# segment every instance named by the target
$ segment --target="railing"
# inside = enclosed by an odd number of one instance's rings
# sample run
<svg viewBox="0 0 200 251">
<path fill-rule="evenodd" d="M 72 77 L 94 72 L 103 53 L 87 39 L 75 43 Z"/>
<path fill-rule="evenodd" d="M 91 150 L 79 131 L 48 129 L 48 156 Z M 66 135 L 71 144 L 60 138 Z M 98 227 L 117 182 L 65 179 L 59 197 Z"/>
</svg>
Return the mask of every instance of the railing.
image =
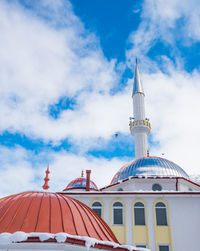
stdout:
<svg viewBox="0 0 200 251">
<path fill-rule="evenodd" d="M 135 126 L 138 126 L 143 125 L 149 127 L 151 130 L 151 125 L 149 121 L 147 120 L 131 120 L 129 124 L 130 129 L 131 128 Z"/>
</svg>

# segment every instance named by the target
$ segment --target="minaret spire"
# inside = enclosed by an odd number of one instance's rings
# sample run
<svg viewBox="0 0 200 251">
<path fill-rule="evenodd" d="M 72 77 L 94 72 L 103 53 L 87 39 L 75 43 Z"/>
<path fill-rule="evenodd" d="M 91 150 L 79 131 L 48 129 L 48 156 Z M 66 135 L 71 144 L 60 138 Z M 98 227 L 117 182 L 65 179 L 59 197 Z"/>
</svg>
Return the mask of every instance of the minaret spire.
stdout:
<svg viewBox="0 0 200 251">
<path fill-rule="evenodd" d="M 135 138 L 135 156 L 136 158 L 143 157 L 147 157 L 148 145 L 147 137 L 150 132 L 151 127 L 149 121 L 145 116 L 145 108 L 144 101 L 145 95 L 143 89 L 139 71 L 137 60 L 137 57 L 136 59 L 135 75 L 134 77 L 133 90 L 132 94 L 133 102 L 133 117 L 130 122 L 130 127 L 131 133 Z"/>
<path fill-rule="evenodd" d="M 141 80 L 138 66 L 137 59 L 136 57 L 136 61 L 135 74 L 133 87 L 132 98 L 134 94 L 138 93 L 142 93 L 144 96 L 144 93 Z"/>
</svg>

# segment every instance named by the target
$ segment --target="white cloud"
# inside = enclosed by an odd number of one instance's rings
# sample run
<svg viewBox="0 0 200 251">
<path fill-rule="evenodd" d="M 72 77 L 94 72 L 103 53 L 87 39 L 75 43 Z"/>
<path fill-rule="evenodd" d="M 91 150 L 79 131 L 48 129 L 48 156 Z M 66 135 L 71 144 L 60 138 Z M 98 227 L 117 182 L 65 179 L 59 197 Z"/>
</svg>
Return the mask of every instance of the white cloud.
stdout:
<svg viewBox="0 0 200 251">
<path fill-rule="evenodd" d="M 91 144 L 99 144 L 95 139 L 101 137 L 107 139 L 117 131 L 128 132 L 128 118 L 131 114 L 132 106 L 129 86 L 125 91 L 110 96 L 110 91 L 117 83 L 118 77 L 115 71 L 115 61 L 110 62 L 104 57 L 98 42 L 94 35 L 87 32 L 78 18 L 73 14 L 71 6 L 68 2 L 59 1 L 58 5 L 51 5 L 51 1 L 44 0 L 39 2 L 48 8 L 43 12 L 42 6 L 38 6 L 40 16 L 47 16 L 49 21 L 35 15 L 30 10 L 24 9 L 19 5 L 8 4 L 5 0 L 0 2 L 0 30 L 3 35 L 0 41 L 0 116 L 1 120 L 0 127 L 1 134 L 6 130 L 23 133 L 29 137 L 42 139 L 46 141 L 52 140 L 55 144 L 61 139 L 70 138 L 74 144 L 81 143 L 82 153 L 89 148 Z M 89 156 L 71 154 L 64 151 L 60 152 L 54 152 L 50 150 L 45 150 L 38 155 L 19 146 L 9 148 L 0 146 L 0 175 L 4 178 L 0 185 L 1 196 L 16 192 L 33 189 L 40 190 L 42 185 L 45 172 L 46 164 L 50 162 L 50 185 L 52 190 L 56 191 L 64 189 L 69 182 L 80 175 L 82 169 L 92 169 L 92 178 L 100 187 L 109 184 L 115 172 L 123 165 L 126 160 L 115 159 L 107 160 L 103 158 L 96 158 Z M 77 102 L 75 109 L 62 111 L 59 117 L 56 121 L 48 115 L 48 106 L 56 104 L 60 98 L 65 97 L 76 97 Z M 56 23 L 63 22 L 58 30 Z M 67 15 L 62 11 L 66 8 Z M 106 176 L 101 175 L 106 172 Z"/>
<path fill-rule="evenodd" d="M 66 21 L 66 25 L 59 29 L 50 22 L 48 23 L 38 17 L 31 15 L 30 11 L 26 10 L 19 6 L 13 6 L 1 1 L 0 6 L 0 14 L 1 18 L 0 29 L 3 35 L 0 41 L 0 84 L 1 88 L 0 101 L 0 115 L 2 123 L 0 125 L 1 132 L 8 130 L 15 132 L 23 133 L 29 136 L 43 139 L 57 141 L 69 137 L 75 138 L 94 137 L 98 136 L 107 137 L 113 133 L 111 128 L 107 129 L 107 125 L 115 120 L 115 124 L 114 129 L 120 127 L 116 115 L 116 109 L 121 106 L 120 102 L 116 105 L 116 100 L 121 101 L 119 96 L 110 96 L 109 91 L 119 79 L 114 69 L 115 65 L 114 61 L 109 62 L 103 55 L 98 41 L 93 34 L 89 34 L 83 27 L 82 23 L 73 14 L 70 4 L 64 6 L 70 15 L 71 22 Z M 55 120 L 48 115 L 48 107 L 58 102 L 63 96 L 72 97 L 76 97 L 77 103 L 75 111 L 67 110 L 61 113 L 59 118 Z M 60 9 L 60 5 L 53 8 L 58 12 Z M 42 1 L 44 5 L 51 3 L 48 1 Z M 92 131 L 88 129 L 87 126 L 92 127 Z M 122 101 L 124 98 L 124 94 L 122 94 Z M 101 107 L 105 108 L 103 113 Z M 106 123 L 105 118 L 109 120 Z M 111 120 L 112 113 L 114 115 Z"/>
<path fill-rule="evenodd" d="M 115 61 L 110 62 L 104 57 L 97 39 L 94 35 L 87 32 L 78 18 L 74 15 L 70 4 L 64 5 L 68 15 L 62 13 L 63 2 L 52 6 L 50 0 L 40 1 L 45 6 L 52 9 L 40 15 L 48 15 L 50 22 L 45 21 L 19 6 L 12 6 L 3 1 L 0 2 L 0 28 L 2 36 L 0 42 L 0 131 L 9 130 L 13 132 L 25 133 L 28 137 L 39 138 L 56 143 L 67 137 L 75 144 L 81 145 L 83 154 L 91 145 L 98 144 L 97 138 L 102 137 L 107 140 L 117 131 L 128 134 L 128 117 L 132 114 L 131 87 L 131 79 L 124 90 L 114 95 L 109 94 L 112 87 L 118 84 L 119 78 L 115 71 Z M 169 1 L 168 5 L 163 8 L 164 1 L 145 1 L 142 15 L 143 21 L 136 32 L 129 37 L 133 44 L 133 48 L 127 52 L 127 59 L 132 61 L 134 55 L 140 55 L 143 70 L 142 79 L 146 95 L 147 113 L 152 123 L 152 133 L 154 142 L 159 142 L 151 147 L 151 153 L 158 155 L 165 151 L 165 157 L 179 164 L 189 173 L 198 173 L 198 146 L 200 141 L 198 107 L 200 107 L 200 74 L 197 70 L 190 74 L 185 71 L 180 59 L 176 59 L 179 64 L 174 65 L 167 57 L 163 57 L 161 66 L 149 59 L 146 54 L 158 38 L 170 44 L 174 43 L 174 38 L 171 32 L 180 18 L 185 17 L 185 26 L 181 28 L 188 34 L 187 39 L 198 39 L 198 28 L 199 17 L 196 9 L 192 17 L 188 14 L 192 5 L 188 7 L 186 1 Z M 73 179 L 79 176 L 82 169 L 92 169 L 92 179 L 100 186 L 108 185 L 115 173 L 127 160 L 117 158 L 109 160 L 64 152 L 44 151 L 37 155 L 20 147 L 8 148 L 0 146 L 0 173 L 4 180 L 0 185 L 0 190 L 2 195 L 29 189 L 40 189 L 45 169 L 44 160 L 48 159 L 50 163 L 51 177 L 50 185 L 52 190 L 62 190 Z M 57 103 L 63 96 L 76 98 L 77 102 L 75 109 L 62 111 L 59 117 L 56 121 L 48 115 L 48 106 Z M 57 21 L 62 22 L 62 28 L 57 29 L 56 25 Z M 164 67 L 166 73 L 160 72 L 160 67 Z M 149 68 L 153 69 L 155 73 L 148 73 Z M 106 177 L 101 175 L 106 172 Z"/>
<path fill-rule="evenodd" d="M 70 153 L 62 152 L 56 153 L 52 152 L 51 154 L 52 162 L 50 167 L 51 171 L 51 189 L 58 191 L 62 191 L 68 184 L 72 180 L 81 176 L 81 170 L 91 170 L 91 180 L 95 182 L 96 185 L 100 188 L 106 186 L 104 185 L 109 185 L 114 175 L 127 161 L 126 159 L 113 158 L 109 160 L 104 158 L 97 158 L 90 156 L 78 156 Z"/>
<path fill-rule="evenodd" d="M 145 91 L 147 95 L 147 110 L 152 123 L 152 133 L 154 142 L 159 142 L 159 145 L 152 145 L 151 154 L 160 155 L 164 152 L 165 153 L 165 157 L 177 163 L 186 171 L 190 174 L 199 172 L 198 159 L 200 136 L 199 129 L 200 119 L 199 115 L 200 99 L 200 76 L 199 72 L 194 72 L 190 74 L 184 71 L 178 71 L 176 68 L 171 71 L 169 75 L 159 72 L 152 74 L 143 74 L 143 82 L 145 87 Z"/>
<path fill-rule="evenodd" d="M 68 184 L 72 180 L 81 176 L 81 171 L 88 169 L 92 170 L 91 179 L 96 183 L 99 188 L 110 184 L 112 178 L 115 174 L 127 160 L 123 159 L 115 158 L 108 160 L 104 158 L 97 158 L 90 156 L 77 155 L 64 151 L 56 152 L 49 150 L 45 150 L 37 154 L 18 146 L 11 148 L 0 146 L 0 174 L 1 178 L 0 189 L 0 197 L 20 192 L 34 190 L 42 190 L 42 186 L 44 183 L 45 172 L 48 161 L 50 165 L 50 173 L 49 177 L 50 179 L 49 183 L 51 191 L 62 191 Z"/>
<path fill-rule="evenodd" d="M 0 147 L 0 175 L 1 179 L 0 188 L 0 197 L 14 193 L 21 192 L 25 190 L 30 190 L 35 189 L 37 188 L 37 184 L 35 179 L 37 176 L 37 168 L 33 169 L 30 161 L 29 157 L 33 156 L 30 152 L 26 151 L 23 147 L 17 146 L 13 148 L 9 148 L 1 146 Z"/>
<path fill-rule="evenodd" d="M 196 7 L 200 4 L 198 0 L 193 0 L 189 1 L 185 0 L 170 0 L 166 2 L 165 0 L 144 0 L 141 16 L 141 22 L 139 26 L 138 30 L 131 33 L 129 39 L 130 44 L 132 44 L 132 48 L 126 52 L 129 60 L 135 59 L 136 56 L 140 57 L 145 65 L 149 62 L 148 58 L 144 57 L 153 46 L 160 40 L 165 46 L 169 46 L 171 55 L 176 59 L 178 56 L 177 50 L 178 50 L 176 42 L 178 41 L 182 46 L 190 46 L 194 42 L 200 42 L 200 16 L 199 9 Z M 155 62 L 151 67 L 153 68 L 156 67 Z"/>
</svg>

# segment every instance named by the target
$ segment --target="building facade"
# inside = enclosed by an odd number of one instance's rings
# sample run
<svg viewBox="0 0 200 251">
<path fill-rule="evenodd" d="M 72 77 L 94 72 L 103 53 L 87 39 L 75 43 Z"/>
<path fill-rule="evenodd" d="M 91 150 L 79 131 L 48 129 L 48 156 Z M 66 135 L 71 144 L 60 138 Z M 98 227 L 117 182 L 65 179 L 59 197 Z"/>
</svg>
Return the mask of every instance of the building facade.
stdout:
<svg viewBox="0 0 200 251">
<path fill-rule="evenodd" d="M 133 116 L 130 121 L 130 131 L 135 139 L 135 160 L 124 165 L 113 177 L 109 186 L 98 189 L 96 185 L 90 180 L 90 173 L 87 169 L 87 177 L 81 177 L 71 181 L 62 193 L 77 199 L 81 201 L 90 207 L 105 220 L 121 243 L 133 245 L 137 247 L 145 247 L 155 251 L 187 251 L 185 250 L 199 251 L 200 196 L 200 185 L 191 181 L 187 173 L 180 167 L 171 161 L 164 158 L 149 155 L 147 139 L 151 129 L 150 121 L 145 115 L 145 95 L 143 89 L 138 67 L 136 60 L 136 65 L 132 96 L 133 100 Z"/>
</svg>

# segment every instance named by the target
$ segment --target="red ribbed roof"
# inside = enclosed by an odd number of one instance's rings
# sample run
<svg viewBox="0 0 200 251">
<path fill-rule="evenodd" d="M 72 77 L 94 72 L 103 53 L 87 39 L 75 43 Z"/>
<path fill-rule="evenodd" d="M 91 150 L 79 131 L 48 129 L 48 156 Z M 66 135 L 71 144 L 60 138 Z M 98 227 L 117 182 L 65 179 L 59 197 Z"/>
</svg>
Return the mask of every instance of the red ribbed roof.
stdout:
<svg viewBox="0 0 200 251">
<path fill-rule="evenodd" d="M 118 242 L 112 231 L 103 220 L 94 213 L 93 210 L 84 204 L 70 197 L 60 194 L 48 192 L 26 192 L 14 195 L 13 195 L 0 199 L 0 233 L 6 232 L 13 233 L 17 231 L 22 231 L 27 233 L 32 232 L 39 232 L 54 233 L 65 232 L 72 235 L 85 236 L 91 237 L 100 240 L 105 240 L 119 243 Z"/>
</svg>

